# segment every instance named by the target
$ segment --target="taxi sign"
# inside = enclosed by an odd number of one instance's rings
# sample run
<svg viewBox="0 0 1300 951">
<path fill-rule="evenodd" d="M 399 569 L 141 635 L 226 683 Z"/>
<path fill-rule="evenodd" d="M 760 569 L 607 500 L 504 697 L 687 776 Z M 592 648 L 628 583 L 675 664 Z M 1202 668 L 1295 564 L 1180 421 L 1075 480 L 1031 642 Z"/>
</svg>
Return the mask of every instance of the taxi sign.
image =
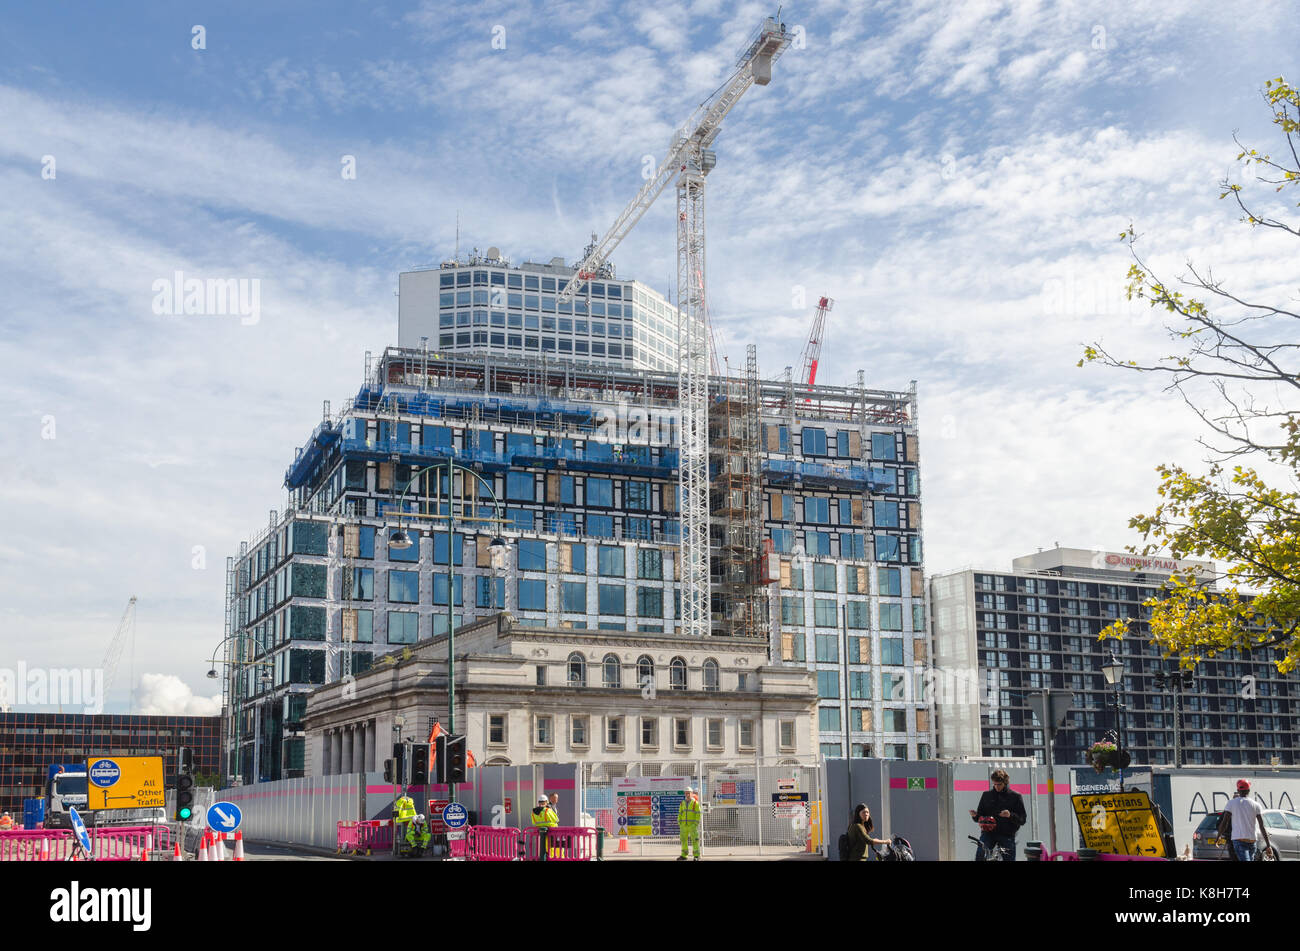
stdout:
<svg viewBox="0 0 1300 951">
<path fill-rule="evenodd" d="M 459 829 L 466 825 L 468 821 L 468 813 L 464 806 L 458 803 L 453 802 L 446 805 L 442 811 L 443 821 L 448 829 Z"/>
<path fill-rule="evenodd" d="M 1071 795 L 1071 799 L 1085 847 L 1109 854 L 1128 855 L 1169 858 L 1149 796 L 1145 791 Z"/>
<path fill-rule="evenodd" d="M 233 833 L 242 824 L 242 812 L 235 804 L 227 801 L 223 801 L 212 804 L 207 811 L 206 818 L 208 827 L 219 832 Z"/>
<path fill-rule="evenodd" d="M 87 756 L 88 795 L 87 808 L 97 810 L 110 809 L 162 808 L 166 806 L 163 773 L 163 756 Z"/>
<path fill-rule="evenodd" d="M 69 818 L 72 829 L 77 840 L 88 857 L 93 857 L 93 853 L 89 836 L 84 822 L 75 807 L 69 807 Z"/>
</svg>

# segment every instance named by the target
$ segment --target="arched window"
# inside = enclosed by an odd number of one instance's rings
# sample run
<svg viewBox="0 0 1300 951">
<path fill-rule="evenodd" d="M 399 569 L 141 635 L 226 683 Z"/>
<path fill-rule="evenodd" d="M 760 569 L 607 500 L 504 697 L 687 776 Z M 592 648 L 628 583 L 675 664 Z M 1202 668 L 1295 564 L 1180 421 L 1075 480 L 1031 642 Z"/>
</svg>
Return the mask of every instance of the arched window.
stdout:
<svg viewBox="0 0 1300 951">
<path fill-rule="evenodd" d="M 568 662 L 568 684 L 571 686 L 586 686 L 586 667 L 585 660 L 582 654 L 575 652 L 569 655 Z"/>
<path fill-rule="evenodd" d="M 642 655 L 637 662 L 637 674 L 638 686 L 643 687 L 654 684 L 655 672 L 653 660 L 647 655 Z"/>
<path fill-rule="evenodd" d="M 621 687 L 621 665 L 618 657 L 613 654 L 609 654 L 604 658 L 603 665 L 603 678 L 604 686 L 608 688 L 617 688 Z"/>
<path fill-rule="evenodd" d="M 687 687 L 687 667 L 684 658 L 680 657 L 674 657 L 670 663 L 670 689 L 679 690 L 685 690 Z"/>
<path fill-rule="evenodd" d="M 704 689 L 707 691 L 718 691 L 720 682 L 719 666 L 716 660 L 710 658 L 705 660 L 703 667 L 703 675 Z"/>
</svg>

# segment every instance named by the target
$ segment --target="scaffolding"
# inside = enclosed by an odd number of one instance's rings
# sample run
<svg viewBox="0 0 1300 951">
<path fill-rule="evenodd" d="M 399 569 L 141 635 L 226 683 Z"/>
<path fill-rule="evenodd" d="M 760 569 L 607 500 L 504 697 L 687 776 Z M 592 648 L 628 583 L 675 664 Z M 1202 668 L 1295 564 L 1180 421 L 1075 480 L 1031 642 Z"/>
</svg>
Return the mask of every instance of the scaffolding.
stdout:
<svg viewBox="0 0 1300 951">
<path fill-rule="evenodd" d="M 712 630 L 717 635 L 767 639 L 768 599 L 759 575 L 762 528 L 761 483 L 762 478 L 759 415 L 759 389 L 755 346 L 747 347 L 746 377 L 715 379 L 715 401 L 709 414 L 710 504 L 713 597 Z"/>
</svg>

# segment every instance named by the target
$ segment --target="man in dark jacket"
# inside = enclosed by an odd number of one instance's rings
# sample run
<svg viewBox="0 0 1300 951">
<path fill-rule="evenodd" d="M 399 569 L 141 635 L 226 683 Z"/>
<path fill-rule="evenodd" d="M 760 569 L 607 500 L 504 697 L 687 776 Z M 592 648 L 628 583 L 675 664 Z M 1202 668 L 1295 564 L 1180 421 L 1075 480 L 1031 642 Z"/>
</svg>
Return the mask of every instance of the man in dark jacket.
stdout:
<svg viewBox="0 0 1300 951">
<path fill-rule="evenodd" d="M 1012 861 L 1016 858 L 1015 837 L 1018 830 L 1027 820 L 1026 810 L 1021 795 L 1009 789 L 1008 774 L 999 768 L 991 774 L 992 789 L 984 792 L 976 809 L 970 811 L 971 818 L 981 825 L 981 842 L 986 848 L 1001 847 L 1004 853 L 1002 859 Z M 977 854 L 976 861 L 983 861 L 985 852 L 982 848 Z M 992 828 L 985 828 L 990 824 L 979 820 L 991 818 L 995 821 Z"/>
</svg>

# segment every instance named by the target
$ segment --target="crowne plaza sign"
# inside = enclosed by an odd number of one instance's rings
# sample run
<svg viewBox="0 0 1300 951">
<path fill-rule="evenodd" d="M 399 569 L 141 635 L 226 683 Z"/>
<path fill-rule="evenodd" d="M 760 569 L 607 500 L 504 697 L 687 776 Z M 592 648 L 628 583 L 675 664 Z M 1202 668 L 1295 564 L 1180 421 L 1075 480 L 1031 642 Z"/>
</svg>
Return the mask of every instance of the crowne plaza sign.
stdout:
<svg viewBox="0 0 1300 951">
<path fill-rule="evenodd" d="M 1190 571 L 1198 574 L 1206 572 L 1208 567 L 1204 562 L 1116 553 L 1106 553 L 1104 560 L 1107 568 L 1176 573 Z"/>
</svg>

